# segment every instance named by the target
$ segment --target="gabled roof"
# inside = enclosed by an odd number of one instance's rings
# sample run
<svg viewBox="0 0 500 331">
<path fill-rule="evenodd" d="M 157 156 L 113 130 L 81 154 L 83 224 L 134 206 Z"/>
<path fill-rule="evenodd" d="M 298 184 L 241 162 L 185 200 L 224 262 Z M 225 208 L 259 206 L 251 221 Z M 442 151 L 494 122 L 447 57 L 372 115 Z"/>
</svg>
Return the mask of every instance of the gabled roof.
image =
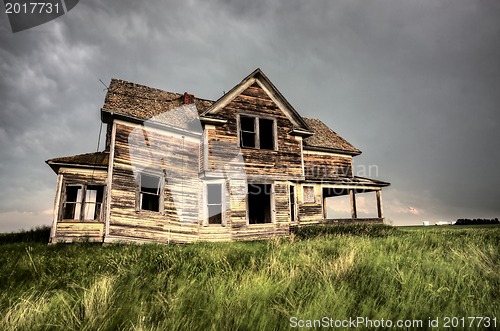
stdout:
<svg viewBox="0 0 500 331">
<path fill-rule="evenodd" d="M 189 130 L 192 122 L 198 118 L 198 112 L 205 111 L 214 101 L 194 98 L 194 106 L 184 104 L 184 94 L 168 92 L 163 90 L 154 88 L 117 79 L 112 79 L 108 88 L 103 107 L 103 111 L 143 121 L 151 121 L 176 127 Z"/>
<path fill-rule="evenodd" d="M 223 108 L 247 88 L 254 84 L 258 84 L 283 111 L 295 125 L 293 134 L 304 135 L 304 149 L 344 153 L 357 156 L 361 152 L 318 119 L 302 117 L 285 98 L 261 70 L 257 68 L 217 101 L 213 101 L 194 97 L 194 104 L 185 105 L 183 100 L 184 94 L 170 92 L 118 79 L 112 79 L 108 89 L 102 111 L 109 114 L 120 115 L 133 120 L 144 121 L 150 121 L 186 130 L 193 130 L 193 122 L 197 122 L 198 116 L 204 122 L 221 122 L 216 113 Z"/>
<path fill-rule="evenodd" d="M 352 155 L 357 155 L 361 154 L 361 151 L 355 147 L 318 119 L 302 117 L 314 133 L 314 135 L 304 138 L 304 149 L 324 151 L 339 152 L 346 153 Z"/>
<path fill-rule="evenodd" d="M 307 133 L 310 129 L 302 117 L 285 98 L 263 72 L 259 67 L 246 77 L 238 84 L 216 101 L 209 107 L 200 113 L 200 116 L 207 117 L 216 116 L 217 112 L 223 108 L 249 87 L 256 83 L 260 86 L 287 116 L 296 127 L 296 129 L 303 130 Z"/>
<path fill-rule="evenodd" d="M 59 168 L 62 166 L 78 167 L 91 168 L 102 168 L 106 169 L 108 167 L 109 159 L 109 152 L 98 152 L 94 153 L 89 153 L 71 156 L 62 157 L 50 159 L 45 162 L 57 173 Z"/>
</svg>

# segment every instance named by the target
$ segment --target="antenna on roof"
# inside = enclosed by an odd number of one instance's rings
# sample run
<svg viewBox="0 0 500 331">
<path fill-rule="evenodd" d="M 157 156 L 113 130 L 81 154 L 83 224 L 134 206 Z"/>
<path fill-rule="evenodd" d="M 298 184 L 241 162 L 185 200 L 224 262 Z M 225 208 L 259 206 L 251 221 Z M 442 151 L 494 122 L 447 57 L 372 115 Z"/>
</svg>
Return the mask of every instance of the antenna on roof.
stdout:
<svg viewBox="0 0 500 331">
<path fill-rule="evenodd" d="M 104 87 L 105 85 L 105 89 L 103 89 L 103 91 L 109 89 L 109 88 L 100 78 L 99 80 Z"/>
</svg>

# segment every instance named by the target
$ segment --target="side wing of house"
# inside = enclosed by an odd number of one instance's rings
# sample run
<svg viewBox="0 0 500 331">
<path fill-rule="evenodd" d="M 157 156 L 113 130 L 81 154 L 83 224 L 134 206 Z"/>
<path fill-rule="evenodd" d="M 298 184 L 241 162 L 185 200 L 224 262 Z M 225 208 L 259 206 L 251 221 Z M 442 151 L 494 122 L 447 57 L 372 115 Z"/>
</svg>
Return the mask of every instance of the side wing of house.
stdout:
<svg viewBox="0 0 500 331">
<path fill-rule="evenodd" d="M 107 183 L 107 170 L 109 159 L 109 153 L 101 152 L 51 159 L 46 162 L 55 171 L 58 176 L 50 241 L 51 243 L 64 242 L 71 242 L 76 240 L 91 241 L 102 241 L 104 236 L 106 187 Z"/>
</svg>

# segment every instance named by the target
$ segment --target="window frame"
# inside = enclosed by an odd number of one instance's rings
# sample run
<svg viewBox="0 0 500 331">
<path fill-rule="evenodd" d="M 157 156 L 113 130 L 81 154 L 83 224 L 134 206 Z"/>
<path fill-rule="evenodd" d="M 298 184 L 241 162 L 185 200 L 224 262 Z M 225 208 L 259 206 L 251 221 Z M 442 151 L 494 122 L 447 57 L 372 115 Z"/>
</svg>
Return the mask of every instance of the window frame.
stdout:
<svg viewBox="0 0 500 331">
<path fill-rule="evenodd" d="M 156 172 L 142 171 L 138 171 L 135 176 L 135 182 L 136 186 L 135 190 L 136 194 L 135 208 L 136 212 L 143 212 L 158 213 L 163 214 L 164 210 L 164 194 L 165 180 L 165 176 Z M 157 190 L 157 194 L 153 194 L 150 192 L 142 192 L 142 177 L 143 175 L 151 177 L 156 177 L 159 181 Z M 149 209 L 143 209 L 143 195 L 145 194 L 153 196 L 158 196 L 158 211 Z"/>
<path fill-rule="evenodd" d="M 237 119 L 237 131 L 239 143 L 239 148 L 252 149 L 274 151 L 278 151 L 277 126 L 277 122 L 275 118 L 269 116 L 265 116 L 246 114 L 238 114 Z M 261 143 L 260 120 L 267 120 L 272 121 L 272 141 L 273 149 L 265 149 L 261 148 Z M 254 131 L 252 132 L 242 129 L 242 117 L 252 118 L 254 123 Z M 254 133 L 254 147 L 246 146 L 243 145 L 243 133 Z"/>
<path fill-rule="evenodd" d="M 103 216 L 103 212 L 105 203 L 106 185 L 98 183 L 80 183 L 68 182 L 64 184 L 64 190 L 61 196 L 62 201 L 59 213 L 60 214 L 58 218 L 60 222 L 104 222 Z M 99 193 L 96 193 L 96 201 L 92 202 L 87 202 L 87 193 L 92 185 L 94 187 L 100 187 L 102 190 L 100 203 L 97 199 Z M 78 194 L 75 201 L 68 202 L 67 199 L 68 187 L 79 187 L 81 190 L 81 197 L 78 202 Z M 65 218 L 67 204 L 75 205 L 75 206 L 79 205 L 80 206 L 78 218 Z M 86 214 L 86 208 L 87 204 L 94 204 L 94 215 L 96 215 L 96 218 L 90 219 L 85 218 Z M 99 205 L 99 212 L 96 214 L 95 210 Z M 73 212 L 73 216 L 74 215 L 76 208 Z"/>
<path fill-rule="evenodd" d="M 203 225 L 206 226 L 226 226 L 225 207 L 226 206 L 225 197 L 226 182 L 222 179 L 218 180 L 213 180 L 205 181 L 203 186 L 204 190 L 203 195 L 203 212 L 204 210 Z M 221 211 L 221 223 L 210 223 L 209 206 L 212 205 L 220 205 L 218 204 L 209 204 L 208 199 L 208 185 L 220 185 L 221 193 L 220 201 Z"/>
<path fill-rule="evenodd" d="M 288 185 L 289 190 L 288 193 L 289 201 L 290 217 L 290 221 L 293 223 L 297 222 L 298 211 L 297 196 L 297 187 L 295 184 L 292 184 Z M 293 190 L 293 195 L 292 193 Z"/>
</svg>

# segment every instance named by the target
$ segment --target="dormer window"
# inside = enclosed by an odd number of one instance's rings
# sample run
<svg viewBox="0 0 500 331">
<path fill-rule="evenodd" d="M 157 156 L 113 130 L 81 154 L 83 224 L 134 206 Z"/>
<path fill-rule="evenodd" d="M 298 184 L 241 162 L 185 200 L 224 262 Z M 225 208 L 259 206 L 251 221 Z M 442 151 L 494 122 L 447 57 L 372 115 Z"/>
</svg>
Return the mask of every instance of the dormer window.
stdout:
<svg viewBox="0 0 500 331">
<path fill-rule="evenodd" d="M 263 118 L 253 116 L 241 115 L 239 118 L 240 147 L 270 150 L 275 150 L 275 122 L 273 119 Z"/>
</svg>

